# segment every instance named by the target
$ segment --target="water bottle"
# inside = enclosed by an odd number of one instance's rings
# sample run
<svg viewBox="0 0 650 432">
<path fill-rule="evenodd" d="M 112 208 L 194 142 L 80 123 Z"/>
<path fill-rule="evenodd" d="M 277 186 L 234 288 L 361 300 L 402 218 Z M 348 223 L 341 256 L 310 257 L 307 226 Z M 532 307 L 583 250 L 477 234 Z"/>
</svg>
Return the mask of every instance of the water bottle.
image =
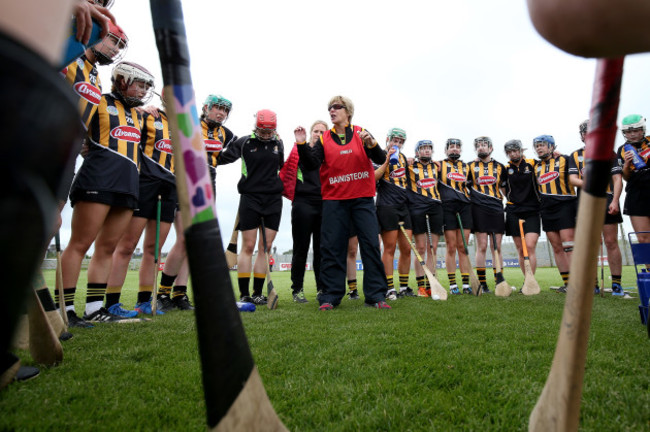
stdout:
<svg viewBox="0 0 650 432">
<path fill-rule="evenodd" d="M 93 26 L 90 39 L 87 46 L 76 39 L 77 28 L 76 25 L 76 19 L 73 18 L 70 35 L 67 41 L 67 44 L 61 69 L 68 65 L 82 55 L 88 47 L 92 47 L 100 41 L 101 27 L 93 18 Z"/>
<path fill-rule="evenodd" d="M 391 147 L 396 151 L 394 153 L 390 155 L 390 159 L 389 157 L 390 164 L 398 164 L 399 162 L 399 148 L 395 145 Z"/>
<path fill-rule="evenodd" d="M 631 151 L 633 154 L 633 160 L 632 162 L 636 170 L 640 170 L 646 167 L 646 164 L 640 156 L 635 148 L 631 144 L 627 143 L 624 146 L 625 151 Z"/>
<path fill-rule="evenodd" d="M 253 312 L 257 309 L 256 308 L 255 304 L 246 302 L 236 302 L 237 304 L 238 310 L 241 312 Z"/>
</svg>

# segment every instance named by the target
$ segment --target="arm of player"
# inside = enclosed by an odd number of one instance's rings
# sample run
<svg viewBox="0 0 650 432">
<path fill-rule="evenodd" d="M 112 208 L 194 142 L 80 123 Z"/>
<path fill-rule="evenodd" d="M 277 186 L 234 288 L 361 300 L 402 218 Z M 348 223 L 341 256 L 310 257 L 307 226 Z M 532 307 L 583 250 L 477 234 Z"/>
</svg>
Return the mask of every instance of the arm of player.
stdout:
<svg viewBox="0 0 650 432">
<path fill-rule="evenodd" d="M 300 161 L 306 169 L 311 170 L 319 168 L 324 159 L 324 151 L 322 143 L 322 138 L 321 136 L 314 146 L 306 145 L 306 131 L 300 125 L 294 132 Z"/>
<path fill-rule="evenodd" d="M 226 146 L 224 150 L 220 152 L 217 159 L 218 161 L 218 165 L 225 165 L 234 162 L 240 158 L 242 153 L 242 147 L 247 141 L 249 137 L 248 136 L 244 136 L 232 142 Z"/>
<path fill-rule="evenodd" d="M 608 211 L 609 214 L 616 214 L 620 213 L 620 198 L 622 191 L 622 174 L 612 174 L 613 188 L 613 198 L 612 202 L 609 206 Z"/>
</svg>

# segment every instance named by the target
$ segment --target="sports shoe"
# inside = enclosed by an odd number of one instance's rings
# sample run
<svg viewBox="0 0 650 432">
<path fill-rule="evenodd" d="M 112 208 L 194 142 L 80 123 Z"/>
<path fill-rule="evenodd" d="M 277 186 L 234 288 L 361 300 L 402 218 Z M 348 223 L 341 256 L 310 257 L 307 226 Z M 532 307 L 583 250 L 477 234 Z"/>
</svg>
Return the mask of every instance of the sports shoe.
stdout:
<svg viewBox="0 0 650 432">
<path fill-rule="evenodd" d="M 418 297 L 428 297 L 426 290 L 424 287 L 420 287 L 418 290 Z"/>
<path fill-rule="evenodd" d="M 396 290 L 392 289 L 387 292 L 386 299 L 392 301 L 397 300 L 398 297 L 397 294 Z"/>
<path fill-rule="evenodd" d="M 566 285 L 559 287 L 556 291 L 556 292 L 561 293 L 567 293 L 567 286 Z"/>
<path fill-rule="evenodd" d="M 400 296 L 405 297 L 416 297 L 416 295 L 414 292 L 410 287 L 405 287 L 407 288 L 401 288 L 400 291 Z"/>
<path fill-rule="evenodd" d="M 70 327 L 81 328 L 90 328 L 94 327 L 94 326 L 83 319 L 78 317 L 75 311 L 71 310 L 67 310 L 66 312 L 68 319 L 68 326 Z"/>
<path fill-rule="evenodd" d="M 160 311 L 165 312 L 170 311 L 174 309 L 174 305 L 169 295 L 167 294 L 158 294 L 157 297 L 157 310 Z"/>
<path fill-rule="evenodd" d="M 357 289 L 353 289 L 355 290 L 350 290 L 347 294 L 350 300 L 357 300 L 360 298 Z"/>
<path fill-rule="evenodd" d="M 319 308 L 320 311 L 328 311 L 333 309 L 335 307 L 330 303 L 324 303 L 320 305 Z"/>
<path fill-rule="evenodd" d="M 458 288 L 457 284 L 454 284 L 450 285 L 450 293 L 454 295 L 459 295 L 461 294 Z"/>
<path fill-rule="evenodd" d="M 127 318 L 116 315 L 109 312 L 105 307 L 101 307 L 101 308 L 94 312 L 88 315 L 85 314 L 83 317 L 84 320 L 92 322 L 115 322 L 127 319 Z"/>
<path fill-rule="evenodd" d="M 179 310 L 194 310 L 194 308 L 190 302 L 188 297 L 187 294 L 182 294 L 184 295 L 174 297 L 170 300 L 175 308 Z"/>
<path fill-rule="evenodd" d="M 133 311 L 122 308 L 122 303 L 118 303 L 112 305 L 107 309 L 109 313 L 125 318 L 132 318 L 137 316 L 138 312 L 134 310 Z"/>
<path fill-rule="evenodd" d="M 253 303 L 253 299 L 249 296 L 241 296 L 240 298 L 240 302 L 251 303 Z"/>
<path fill-rule="evenodd" d="M 621 297 L 625 295 L 625 293 L 622 288 L 620 284 L 612 284 L 612 296 L 621 296 Z"/>
<path fill-rule="evenodd" d="M 594 289 L 594 293 L 595 295 L 599 295 L 600 293 L 600 289 L 597 285 Z"/>
<path fill-rule="evenodd" d="M 308 301 L 305 297 L 303 290 L 301 290 L 296 293 L 293 294 L 293 301 L 299 303 L 307 303 Z"/>
<path fill-rule="evenodd" d="M 392 308 L 387 302 L 383 301 L 378 301 L 380 302 L 372 303 L 364 303 L 364 306 L 379 309 L 392 309 Z"/>
<path fill-rule="evenodd" d="M 267 304 L 268 300 L 269 299 L 265 296 L 261 295 L 254 295 L 252 298 L 252 302 L 257 305 L 263 305 Z"/>
<path fill-rule="evenodd" d="M 463 287 L 462 289 L 464 294 L 467 294 L 472 295 L 472 290 L 470 286 L 471 285 L 463 285 Z"/>
<path fill-rule="evenodd" d="M 491 292 L 487 284 L 482 284 L 479 288 L 483 294 L 491 294 Z"/>
<path fill-rule="evenodd" d="M 148 302 L 137 302 L 134 308 L 138 313 L 149 315 L 152 315 L 152 306 L 151 301 L 146 301 Z M 161 309 L 157 308 L 156 313 L 156 315 L 163 315 L 164 313 Z M 161 305 L 157 305 L 158 307 Z"/>
</svg>

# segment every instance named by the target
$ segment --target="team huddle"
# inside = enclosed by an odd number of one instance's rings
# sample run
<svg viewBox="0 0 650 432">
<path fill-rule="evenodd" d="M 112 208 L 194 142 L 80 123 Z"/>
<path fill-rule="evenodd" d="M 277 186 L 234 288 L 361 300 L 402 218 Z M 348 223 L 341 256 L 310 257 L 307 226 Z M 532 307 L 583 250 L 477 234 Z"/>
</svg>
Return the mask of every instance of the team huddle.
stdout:
<svg viewBox="0 0 650 432">
<path fill-rule="evenodd" d="M 303 287 L 307 254 L 313 241 L 315 277 L 321 311 L 337 307 L 347 292 L 350 299 L 360 299 L 356 278 L 356 253 L 360 247 L 364 271 L 363 289 L 366 306 L 389 310 L 388 302 L 404 296 L 431 296 L 431 288 L 423 266 L 415 265 L 417 292 L 409 287 L 411 243 L 430 268 L 434 268 L 439 238 L 445 236 L 448 290 L 451 295 L 490 293 L 486 275 L 487 246 L 499 251 L 504 233 L 514 238 L 523 271 L 525 249 L 534 273 L 536 265 L 535 248 L 542 228 L 550 242 L 566 293 L 571 258 L 579 192 L 585 177 L 583 147 L 568 155 L 558 153 L 553 136 L 543 134 L 533 139 L 534 158 L 525 158 L 522 141 L 514 139 L 503 144 L 508 160 L 505 165 L 492 158 L 495 143 L 485 135 L 472 140 L 477 159 L 466 163 L 460 160 L 464 142 L 456 137 L 445 140 L 443 160 L 434 160 L 434 143 L 429 140 L 418 140 L 413 158 L 401 152 L 408 135 L 402 128 L 389 129 L 384 147 L 364 128 L 351 124 L 355 106 L 346 96 L 334 96 L 327 105 L 332 128 L 324 121 L 316 121 L 308 132 L 302 127 L 295 128 L 295 143 L 285 164 L 284 145 L 277 132 L 277 114 L 270 110 L 258 110 L 252 132 L 239 138 L 225 126 L 233 104 L 221 95 L 208 95 L 201 108 L 201 126 L 214 199 L 218 167 L 241 159 L 240 198 L 236 228 L 243 236 L 237 266 L 240 301 L 263 305 L 269 300 L 262 293 L 268 267 L 264 253 L 253 261 L 254 250 L 269 252 L 280 225 L 284 194 L 292 203 L 293 256 L 291 277 L 294 302 L 307 303 Z M 117 321 L 145 314 L 162 314 L 171 309 L 192 310 L 187 294 L 188 268 L 175 179 L 169 124 L 164 110 L 145 105 L 153 95 L 154 75 L 137 63 L 120 61 L 129 41 L 121 28 L 111 22 L 107 37 L 61 71 L 77 94 L 82 124 L 87 132 L 82 148 L 83 163 L 61 192 L 61 209 L 68 196 L 73 209 L 71 239 L 62 256 L 64 298 L 55 300 L 65 305 L 70 325 L 85 327 L 91 322 Z M 617 238 L 623 212 L 629 216 L 636 231 L 650 231 L 650 210 L 646 187 L 650 142 L 642 115 L 625 116 L 621 129 L 627 142 L 613 155 L 604 234 L 612 277 L 612 295 L 622 296 L 621 279 L 622 263 Z M 144 243 L 137 301 L 132 311 L 121 307 L 120 298 L 131 256 L 144 232 Z M 83 258 L 94 242 L 95 249 L 88 267 L 88 283 L 83 319 L 75 314 L 75 295 Z M 167 258 L 159 282 L 155 279 L 156 231 L 162 247 L 173 223 L 178 237 Z M 97 67 L 114 63 L 110 92 L 104 94 Z M 471 232 L 476 237 L 475 275 L 470 264 L 467 245 Z M 584 144 L 590 126 L 586 120 L 578 128 Z M 618 204 L 625 179 L 627 196 L 622 212 Z M 398 282 L 394 281 L 393 262 L 398 247 Z M 495 278 L 501 263 L 493 263 Z M 457 256 L 461 280 L 456 278 Z"/>
</svg>

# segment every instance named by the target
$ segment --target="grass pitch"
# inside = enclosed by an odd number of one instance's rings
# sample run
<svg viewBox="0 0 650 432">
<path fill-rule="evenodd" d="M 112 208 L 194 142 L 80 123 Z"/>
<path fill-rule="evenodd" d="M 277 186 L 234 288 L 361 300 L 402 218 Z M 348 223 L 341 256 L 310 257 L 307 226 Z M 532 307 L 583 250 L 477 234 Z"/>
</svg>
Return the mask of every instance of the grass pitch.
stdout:
<svg viewBox="0 0 650 432">
<path fill-rule="evenodd" d="M 273 280 L 281 301 L 275 312 L 262 307 L 255 312 L 241 314 L 253 355 L 269 396 L 282 421 L 291 431 L 359 431 L 478 430 L 526 431 L 528 417 L 544 385 L 554 353 L 565 296 L 547 289 L 562 282 L 556 269 L 539 269 L 537 275 L 543 293 L 531 297 L 515 294 L 506 299 L 490 296 L 451 296 L 447 302 L 435 302 L 428 298 L 405 298 L 392 303 L 392 311 L 364 308 L 362 300 L 344 300 L 339 308 L 328 312 L 318 312 L 312 272 L 305 274 L 307 305 L 291 301 L 289 273 L 273 272 Z M 92 329 L 72 329 L 75 338 L 64 343 L 64 364 L 43 370 L 36 380 L 12 385 L 0 394 L 0 430 L 167 430 L 171 431 L 206 430 L 194 315 L 190 312 L 173 312 L 141 324 L 100 324 Z M 595 297 L 581 412 L 581 431 L 650 430 L 650 375 L 648 369 L 650 343 L 638 317 L 638 300 L 621 300 L 607 294 L 605 298 Z M 134 305 L 137 288 L 137 272 L 129 272 L 122 300 L 130 308 Z M 521 286 L 524 278 L 517 269 L 505 269 L 505 277 L 511 285 Z M 624 268 L 623 286 L 636 287 L 633 268 Z M 85 290 L 77 290 L 77 311 L 83 312 Z M 28 352 L 18 352 L 24 364 L 33 364 Z M 49 286 L 54 287 L 54 271 L 45 272 Z M 448 285 L 443 271 L 438 271 L 443 285 Z"/>
</svg>

